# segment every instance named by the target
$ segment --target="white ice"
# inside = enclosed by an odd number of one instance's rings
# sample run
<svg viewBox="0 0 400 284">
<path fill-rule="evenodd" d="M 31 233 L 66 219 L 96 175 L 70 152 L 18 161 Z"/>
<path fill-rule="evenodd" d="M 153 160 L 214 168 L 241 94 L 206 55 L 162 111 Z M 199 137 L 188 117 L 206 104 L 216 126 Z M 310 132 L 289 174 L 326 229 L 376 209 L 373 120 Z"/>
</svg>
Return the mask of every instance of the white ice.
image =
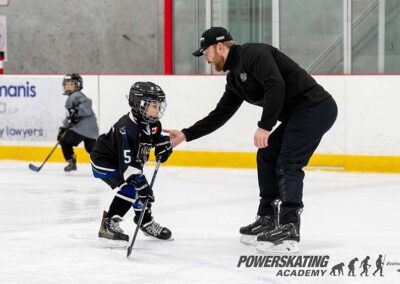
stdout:
<svg viewBox="0 0 400 284">
<path fill-rule="evenodd" d="M 278 268 L 255 268 L 237 267 L 240 255 L 259 255 L 253 247 L 242 245 L 239 241 L 239 227 L 254 221 L 258 204 L 258 192 L 256 170 L 161 167 L 154 188 L 156 199 L 153 210 L 156 221 L 172 230 L 175 241 L 163 242 L 148 239 L 140 232 L 130 258 L 126 259 L 126 250 L 99 248 L 97 236 L 103 209 L 107 209 L 114 194 L 106 184 L 93 178 L 88 165 L 79 164 L 76 175 L 65 175 L 62 164 L 47 164 L 40 173 L 29 171 L 27 162 L 1 161 L 0 169 L 0 283 L 227 283 L 339 283 L 400 283 L 400 266 L 384 266 L 384 277 L 372 276 L 378 254 L 386 255 L 385 262 L 400 262 L 399 223 L 400 175 L 307 171 L 304 192 L 305 209 L 302 216 L 300 255 L 329 255 L 328 275 L 332 266 L 341 262 L 345 262 L 344 276 L 304 277 L 277 277 Z M 360 262 L 367 255 L 371 256 L 369 277 L 360 277 Z M 132 237 L 134 229 L 131 210 L 125 217 L 121 227 Z M 347 264 L 354 256 L 361 260 L 356 263 L 356 277 L 347 277 Z M 150 166 L 145 169 L 150 179 L 154 167 Z"/>
</svg>

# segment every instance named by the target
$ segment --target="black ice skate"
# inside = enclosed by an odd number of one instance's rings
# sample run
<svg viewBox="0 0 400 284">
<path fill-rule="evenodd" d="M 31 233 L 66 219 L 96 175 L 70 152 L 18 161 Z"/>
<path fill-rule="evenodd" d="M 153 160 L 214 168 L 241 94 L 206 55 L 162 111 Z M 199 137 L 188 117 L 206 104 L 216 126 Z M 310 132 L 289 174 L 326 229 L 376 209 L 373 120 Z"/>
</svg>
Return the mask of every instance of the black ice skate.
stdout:
<svg viewBox="0 0 400 284">
<path fill-rule="evenodd" d="M 265 233 L 258 236 L 257 239 L 256 249 L 261 252 L 278 253 L 291 253 L 298 252 L 299 250 L 298 244 L 300 240 L 300 232 L 299 234 L 300 225 L 296 223 L 287 223 L 289 224 L 279 225 L 273 230 Z"/>
<path fill-rule="evenodd" d="M 66 172 L 76 171 L 77 170 L 76 159 L 75 155 L 72 155 L 71 159 L 67 160 L 67 165 L 64 169 L 65 173 Z"/>
<path fill-rule="evenodd" d="M 111 246 L 125 246 L 127 245 L 129 240 L 129 236 L 125 234 L 124 234 L 123 230 L 119 227 L 119 223 L 123 220 L 120 216 L 116 215 L 110 218 L 105 216 L 108 214 L 104 210 L 100 229 L 98 235 L 101 241 L 105 242 L 106 243 Z"/>
<path fill-rule="evenodd" d="M 171 237 L 172 233 L 171 232 L 168 228 L 162 226 L 154 221 L 155 220 L 151 217 L 149 221 L 145 223 L 143 221 L 140 227 L 140 228 L 144 235 L 160 240 L 172 240 Z M 139 216 L 135 216 L 134 219 L 136 225 L 139 218 Z"/>
<path fill-rule="evenodd" d="M 250 245 L 255 245 L 256 243 L 257 236 L 263 233 L 274 229 L 274 221 L 272 216 L 257 216 L 256 221 L 249 225 L 244 227 L 241 227 L 240 230 L 241 237 L 240 241 L 245 244 Z"/>
</svg>

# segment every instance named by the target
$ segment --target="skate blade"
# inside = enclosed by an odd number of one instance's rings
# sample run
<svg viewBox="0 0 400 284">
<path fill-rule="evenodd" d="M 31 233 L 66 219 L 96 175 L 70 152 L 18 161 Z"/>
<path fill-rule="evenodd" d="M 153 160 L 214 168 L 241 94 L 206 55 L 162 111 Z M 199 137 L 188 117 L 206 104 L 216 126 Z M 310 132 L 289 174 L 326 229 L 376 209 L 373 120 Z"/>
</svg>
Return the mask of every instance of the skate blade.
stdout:
<svg viewBox="0 0 400 284">
<path fill-rule="evenodd" d="M 100 237 L 98 239 L 98 246 L 103 248 L 122 249 L 126 249 L 128 246 L 128 241 L 116 240 L 112 240 Z"/>
<path fill-rule="evenodd" d="M 166 242 L 170 241 L 174 241 L 174 238 L 172 236 L 168 239 L 160 239 L 148 234 L 143 233 L 145 236 L 154 240 L 159 241 Z"/>
<path fill-rule="evenodd" d="M 275 245 L 273 243 L 269 242 L 258 242 L 256 246 L 256 250 L 265 253 L 277 254 L 288 253 L 295 253 L 299 252 L 299 247 L 298 242 L 291 240 L 286 240 L 279 244 Z"/>
<path fill-rule="evenodd" d="M 255 246 L 257 243 L 257 235 L 246 235 L 242 234 L 240 240 L 240 242 L 246 245 L 253 246 Z"/>
</svg>

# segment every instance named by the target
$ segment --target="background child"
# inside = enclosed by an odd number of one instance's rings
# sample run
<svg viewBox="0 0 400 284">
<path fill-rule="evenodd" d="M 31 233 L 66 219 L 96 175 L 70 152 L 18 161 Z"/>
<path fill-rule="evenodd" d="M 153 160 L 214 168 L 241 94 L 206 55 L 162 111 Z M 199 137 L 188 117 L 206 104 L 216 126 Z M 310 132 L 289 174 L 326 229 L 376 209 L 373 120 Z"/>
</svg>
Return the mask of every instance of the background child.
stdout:
<svg viewBox="0 0 400 284">
<path fill-rule="evenodd" d="M 65 160 L 69 163 L 64 169 L 67 173 L 68 172 L 77 170 L 76 161 L 76 156 L 74 153 L 73 148 L 83 141 L 86 151 L 90 154 L 91 151 L 99 134 L 99 131 L 96 118 L 92 108 L 92 101 L 81 92 L 83 85 L 82 77 L 78 74 L 67 74 L 63 80 L 64 95 L 68 96 L 65 105 L 68 114 L 64 120 L 63 125 L 60 129 L 57 138 L 60 142 Z"/>
</svg>

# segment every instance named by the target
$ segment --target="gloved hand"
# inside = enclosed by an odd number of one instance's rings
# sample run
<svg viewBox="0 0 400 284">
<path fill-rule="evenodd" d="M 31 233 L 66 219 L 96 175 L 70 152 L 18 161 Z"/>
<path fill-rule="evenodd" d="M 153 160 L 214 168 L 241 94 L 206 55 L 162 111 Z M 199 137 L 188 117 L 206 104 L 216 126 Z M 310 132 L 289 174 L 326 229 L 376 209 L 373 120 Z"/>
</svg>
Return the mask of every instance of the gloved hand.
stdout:
<svg viewBox="0 0 400 284">
<path fill-rule="evenodd" d="M 73 125 L 79 122 L 80 118 L 78 116 L 78 110 L 75 108 L 71 108 L 69 109 L 68 110 L 68 114 L 67 118 L 70 125 Z"/>
<path fill-rule="evenodd" d="M 67 128 L 61 127 L 60 126 L 59 131 L 57 135 L 57 140 L 60 141 L 63 135 L 67 130 Z"/>
<path fill-rule="evenodd" d="M 132 178 L 130 182 L 135 188 L 138 194 L 139 199 L 143 202 L 148 198 L 150 203 L 155 201 L 153 191 L 147 181 L 146 177 L 143 175 L 137 175 Z"/>
<path fill-rule="evenodd" d="M 169 136 L 162 136 L 162 137 L 159 141 L 155 146 L 155 155 L 157 160 L 161 159 L 161 163 L 162 163 L 166 162 L 170 155 L 172 154 L 173 150 L 173 146 L 171 140 Z"/>
</svg>

